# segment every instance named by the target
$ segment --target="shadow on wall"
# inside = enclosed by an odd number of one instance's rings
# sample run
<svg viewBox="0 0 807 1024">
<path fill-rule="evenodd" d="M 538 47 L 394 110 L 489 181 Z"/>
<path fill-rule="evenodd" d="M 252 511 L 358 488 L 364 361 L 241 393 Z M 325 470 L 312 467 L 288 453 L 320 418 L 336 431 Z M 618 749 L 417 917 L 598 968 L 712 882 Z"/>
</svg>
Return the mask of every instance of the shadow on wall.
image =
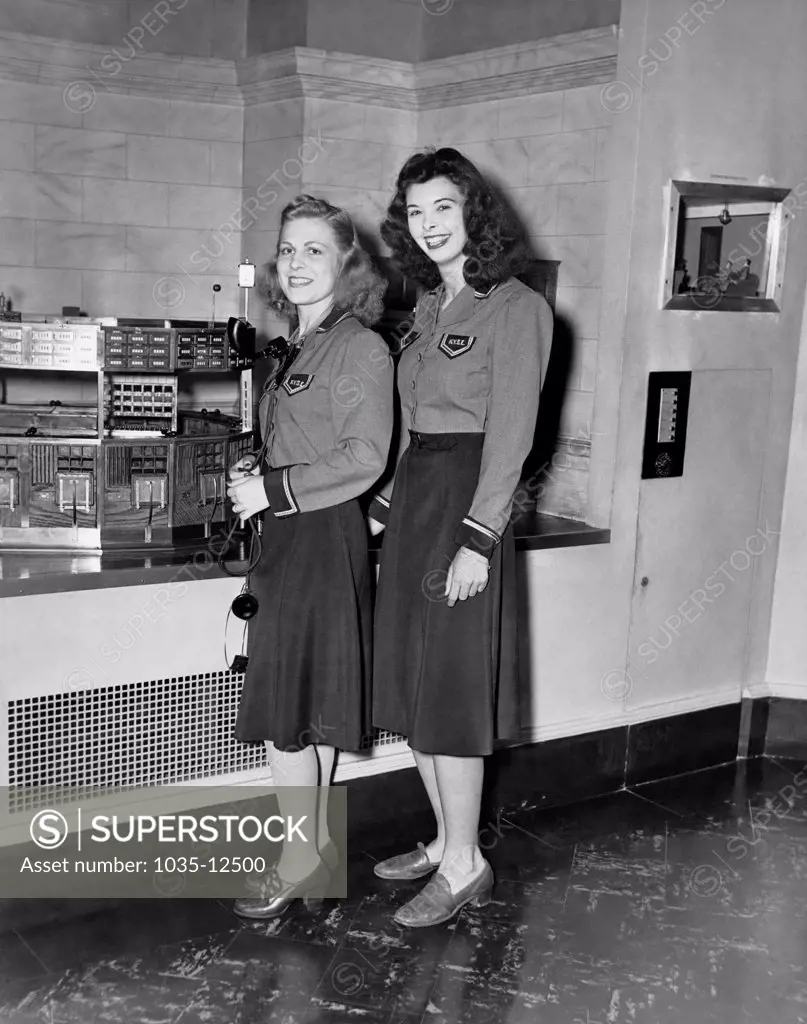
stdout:
<svg viewBox="0 0 807 1024">
<path fill-rule="evenodd" d="M 542 390 L 532 451 L 525 462 L 522 478 L 534 484 L 551 465 L 551 459 L 557 449 L 562 411 L 567 392 L 574 352 L 575 340 L 571 324 L 565 317 L 555 314 L 551 354 Z"/>
<path fill-rule="evenodd" d="M 554 287 L 553 294 L 548 297 L 553 308 L 554 322 L 553 338 L 550 358 L 542 390 L 532 449 L 524 464 L 522 480 L 530 482 L 530 494 L 541 493 L 537 485 L 542 482 L 542 475 L 551 465 L 551 460 L 556 448 L 560 430 L 561 416 L 573 362 L 575 341 L 571 323 L 564 317 L 557 315 L 554 308 Z M 506 192 L 496 183 L 494 190 L 514 223 L 520 228 L 521 241 L 528 265 L 526 271 L 517 276 L 532 287 L 529 265 L 547 259 L 537 248 L 528 233 L 527 227 L 515 209 Z"/>
</svg>

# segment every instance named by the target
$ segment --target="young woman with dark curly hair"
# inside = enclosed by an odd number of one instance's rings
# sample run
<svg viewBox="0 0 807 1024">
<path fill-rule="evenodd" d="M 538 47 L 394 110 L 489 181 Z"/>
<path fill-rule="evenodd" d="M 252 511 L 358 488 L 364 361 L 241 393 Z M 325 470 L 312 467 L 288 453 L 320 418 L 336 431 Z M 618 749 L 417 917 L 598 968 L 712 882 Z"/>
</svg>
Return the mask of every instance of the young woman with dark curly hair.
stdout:
<svg viewBox="0 0 807 1024">
<path fill-rule="evenodd" d="M 375 497 L 370 512 L 374 533 L 386 524 L 376 607 L 373 718 L 374 726 L 407 736 L 437 821 L 437 837 L 427 845 L 375 865 L 376 874 L 384 878 L 416 879 L 438 869 L 433 881 L 394 915 L 402 926 L 422 927 L 448 921 L 468 902 L 483 904 L 490 898 L 494 876 L 477 843 L 485 755 L 492 753 L 495 742 L 519 737 L 514 541 L 509 520 L 514 493 L 533 440 L 540 391 L 551 347 L 552 317 L 545 299 L 513 277 L 524 255 L 517 226 L 478 169 L 453 148 L 412 155 L 400 172 L 382 233 L 400 269 L 429 288 L 417 304 L 413 328 L 403 340 L 398 375 L 403 434 L 395 476 Z"/>
<path fill-rule="evenodd" d="M 298 321 L 285 359 L 264 387 L 259 410 L 266 465 L 243 459 L 232 468 L 228 492 L 237 514 L 245 518 L 263 513 L 262 555 L 251 588 L 260 601 L 257 616 L 250 621 L 248 666 L 234 732 L 240 741 L 266 741 L 282 815 L 284 786 L 329 786 L 336 748 L 357 750 L 370 728 L 370 695 L 372 612 L 366 524 L 357 499 L 379 479 L 387 462 L 393 418 L 393 372 L 391 359 L 378 335 L 367 328 L 380 317 L 386 285 L 358 243 L 349 215 L 324 200 L 303 195 L 283 209 L 276 261 L 268 267 L 269 304 Z M 324 788 L 310 818 L 318 821 L 318 849 L 284 847 L 265 893 L 236 901 L 236 914 L 263 919 L 280 916 L 297 896 L 322 896 L 335 852 L 328 836 Z M 299 797 L 289 813 L 300 813 Z"/>
</svg>

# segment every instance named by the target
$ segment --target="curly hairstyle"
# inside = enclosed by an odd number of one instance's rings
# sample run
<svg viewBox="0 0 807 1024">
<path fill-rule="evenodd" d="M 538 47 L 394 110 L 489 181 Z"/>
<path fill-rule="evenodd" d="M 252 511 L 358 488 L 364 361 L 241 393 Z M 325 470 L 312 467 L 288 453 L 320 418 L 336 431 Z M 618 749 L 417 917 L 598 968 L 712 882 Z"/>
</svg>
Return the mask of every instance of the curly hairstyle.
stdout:
<svg viewBox="0 0 807 1024">
<path fill-rule="evenodd" d="M 392 252 L 393 259 L 403 274 L 431 289 L 437 286 L 441 279 L 437 266 L 415 242 L 409 230 L 407 211 L 407 192 L 410 186 L 424 183 L 438 177 L 448 178 L 464 195 L 463 218 L 468 240 L 463 250 L 466 257 L 463 267 L 465 282 L 481 292 L 524 269 L 530 258 L 521 225 L 495 190 L 472 162 L 453 148 L 438 148 L 416 153 L 407 159 L 398 176 L 394 195 L 381 228 L 381 236 Z"/>
<path fill-rule="evenodd" d="M 328 224 L 333 233 L 340 259 L 339 271 L 334 294 L 334 307 L 349 311 L 365 326 L 371 326 L 379 319 L 383 311 L 387 282 L 375 268 L 369 256 L 358 241 L 353 223 L 347 212 L 323 199 L 304 194 L 296 197 L 282 210 L 280 226 L 281 237 L 284 225 L 289 221 L 303 218 L 321 220 Z M 266 301 L 271 308 L 292 320 L 296 320 L 296 308 L 285 296 L 280 286 L 276 258 L 263 267 L 263 283 Z"/>
</svg>

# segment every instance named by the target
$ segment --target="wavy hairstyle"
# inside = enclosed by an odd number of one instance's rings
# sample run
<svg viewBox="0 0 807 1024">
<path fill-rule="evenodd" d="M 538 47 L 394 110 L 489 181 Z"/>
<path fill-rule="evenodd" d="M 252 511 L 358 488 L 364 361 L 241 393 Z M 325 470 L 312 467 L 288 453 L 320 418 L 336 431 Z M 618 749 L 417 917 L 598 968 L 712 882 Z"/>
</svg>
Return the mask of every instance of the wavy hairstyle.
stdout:
<svg viewBox="0 0 807 1024">
<path fill-rule="evenodd" d="M 340 258 L 340 264 L 334 295 L 334 307 L 350 311 L 364 326 L 370 326 L 379 319 L 384 308 L 384 296 L 388 283 L 375 268 L 369 256 L 358 241 L 353 223 L 347 212 L 323 199 L 304 194 L 296 197 L 282 210 L 280 229 L 289 221 L 303 218 L 321 220 L 329 225 L 333 233 Z M 263 272 L 266 301 L 271 308 L 292 320 L 296 319 L 296 307 L 284 296 L 277 274 L 277 258 L 264 265 Z"/>
<path fill-rule="evenodd" d="M 436 287 L 441 279 L 437 266 L 415 242 L 409 230 L 407 211 L 407 192 L 410 186 L 424 183 L 438 177 L 446 177 L 460 190 L 464 198 L 463 219 L 468 239 L 463 251 L 466 257 L 462 272 L 468 285 L 482 291 L 505 280 L 525 267 L 530 258 L 521 225 L 491 185 L 472 162 L 453 148 L 438 148 L 416 153 L 407 159 L 398 176 L 394 195 L 381 228 L 382 238 L 392 251 L 393 258 L 403 274 L 430 288 Z"/>
</svg>

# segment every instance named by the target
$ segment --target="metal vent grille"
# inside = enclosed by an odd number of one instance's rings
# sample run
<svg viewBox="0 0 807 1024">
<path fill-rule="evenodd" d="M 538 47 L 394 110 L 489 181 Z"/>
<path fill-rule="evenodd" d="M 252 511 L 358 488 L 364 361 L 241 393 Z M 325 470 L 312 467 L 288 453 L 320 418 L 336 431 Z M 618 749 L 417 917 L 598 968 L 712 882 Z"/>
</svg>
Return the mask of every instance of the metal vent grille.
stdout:
<svg viewBox="0 0 807 1024">
<path fill-rule="evenodd" d="M 405 738 L 401 736 L 385 730 L 376 730 L 364 737 L 360 749 L 365 750 L 371 749 L 375 747 L 385 746 L 402 742 Z"/>
<path fill-rule="evenodd" d="M 180 784 L 202 779 L 266 769 L 265 746 L 237 742 L 232 735 L 244 675 L 221 671 L 105 687 L 71 689 L 64 693 L 22 698 L 8 703 L 9 813 L 14 814 L 79 801 L 103 793 L 114 793 L 148 786 Z M 379 730 L 365 737 L 362 750 L 399 742 L 401 737 Z"/>
<path fill-rule="evenodd" d="M 106 477 L 107 487 L 124 487 L 129 484 L 131 472 L 131 449 L 127 446 L 107 445 L 104 450 L 105 455 Z"/>
<path fill-rule="evenodd" d="M 236 742 L 231 733 L 244 676 L 228 672 L 214 672 L 198 675 L 87 689 L 17 700 L 8 703 L 9 771 L 9 812 L 14 813 L 80 800 L 101 791 L 112 793 L 146 786 L 177 784 L 260 768 L 265 764 L 264 746 Z"/>
<path fill-rule="evenodd" d="M 50 485 L 54 484 L 57 465 L 55 448 L 50 445 L 43 445 L 33 444 L 31 448 L 32 466 L 32 482 L 33 486 L 42 485 Z"/>
</svg>

